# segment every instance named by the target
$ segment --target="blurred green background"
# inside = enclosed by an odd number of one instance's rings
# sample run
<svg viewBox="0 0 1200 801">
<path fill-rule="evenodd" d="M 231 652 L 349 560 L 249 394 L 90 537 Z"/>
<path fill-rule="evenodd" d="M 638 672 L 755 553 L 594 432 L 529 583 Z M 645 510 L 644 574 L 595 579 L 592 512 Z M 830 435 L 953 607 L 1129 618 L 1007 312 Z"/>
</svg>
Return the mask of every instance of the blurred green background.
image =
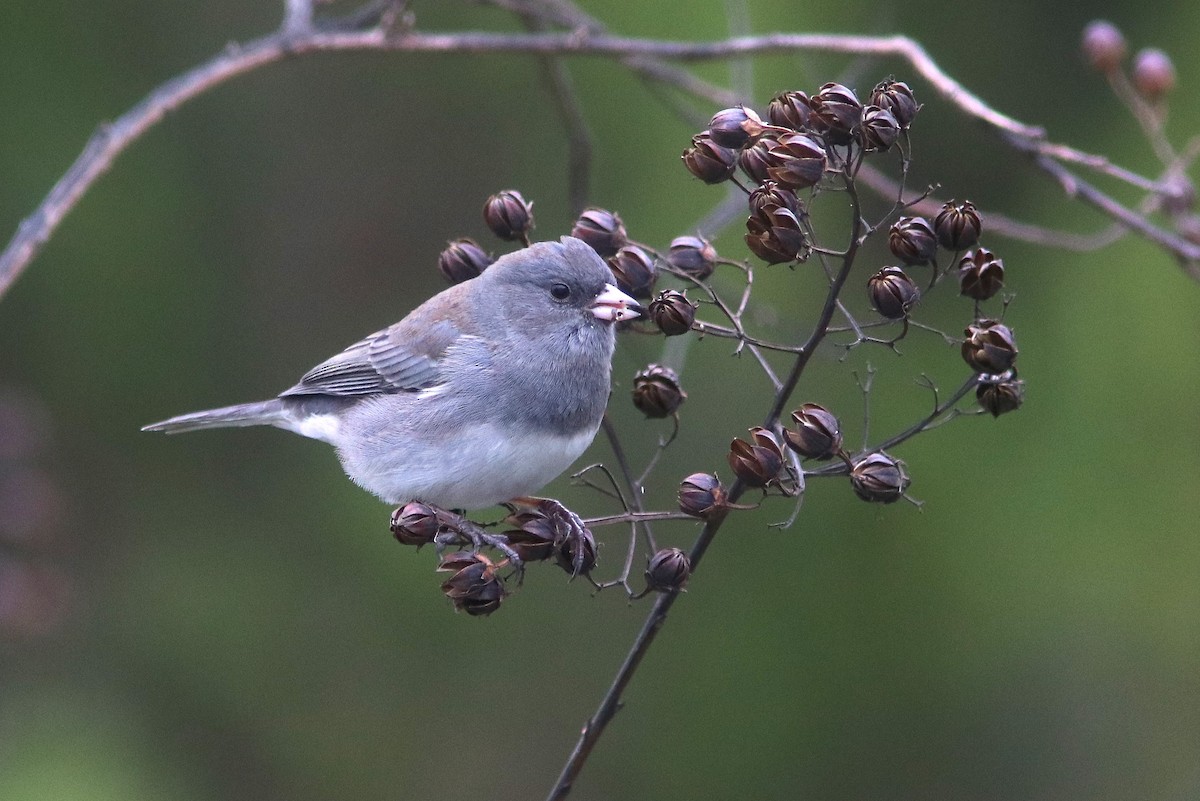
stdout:
<svg viewBox="0 0 1200 801">
<path fill-rule="evenodd" d="M 485 235 L 478 207 L 491 191 L 515 186 L 535 201 L 540 239 L 568 232 L 565 136 L 531 58 L 310 55 L 259 70 L 192 101 L 140 140 L 81 202 L 0 308 L 0 800 L 542 798 L 649 609 L 535 565 L 521 591 L 490 619 L 456 615 L 439 592 L 433 552 L 399 548 L 386 531 L 387 509 L 345 480 L 327 447 L 268 429 L 163 437 L 138 433 L 139 426 L 179 412 L 271 396 L 324 356 L 400 316 L 443 285 L 432 265 L 447 238 Z M 862 504 L 843 481 L 813 481 L 799 523 L 784 532 L 766 527 L 791 512 L 780 499 L 726 526 L 667 623 L 572 798 L 1189 799 L 1200 797 L 1200 447 L 1199 286 L 1140 239 L 1082 255 L 987 238 L 1007 264 L 1028 403 L 1016 415 L 961 420 L 901 447 L 924 508 Z M 1155 163 L 1135 124 L 1076 55 L 1079 30 L 1093 16 L 1114 19 L 1136 47 L 1158 44 L 1175 57 L 1180 79 L 1169 128 L 1178 143 L 1197 131 L 1198 6 L 1127 4 L 972 4 L 713 1 L 588 5 L 619 32 L 665 38 L 721 38 L 743 13 L 749 29 L 910 34 L 984 100 L 1071 143 L 1152 175 Z M 6 238 L 75 158 L 90 132 L 171 76 L 277 24 L 281 3 L 7 2 L 0 11 L 0 217 Z M 635 238 L 660 246 L 693 227 L 723 194 L 688 177 L 677 159 L 693 130 L 622 70 L 599 59 L 571 61 L 596 142 L 592 201 L 619 210 Z M 862 91 L 892 72 L 928 102 L 914 130 L 917 178 L 1025 220 L 1086 232 L 1104 223 L 940 101 L 901 64 L 795 54 L 755 61 L 755 98 L 843 77 Z M 682 436 L 657 471 L 651 502 L 666 505 L 683 474 L 723 468 L 727 441 L 761 420 L 770 394 L 750 359 L 730 359 L 728 341 L 703 340 L 687 352 Z M 843 364 L 827 351 L 796 396 L 838 409 L 853 443 L 861 438 L 861 401 L 851 372 L 874 366 L 873 439 L 915 420 L 930 399 L 912 380 L 924 371 L 950 389 L 964 374 L 954 350 L 923 334 L 894 354 L 860 348 Z M 814 268 L 760 270 L 763 328 L 795 338 L 813 317 Z M 641 418 L 625 400 L 633 372 L 662 355 L 661 339 L 625 336 L 618 349 L 613 410 L 638 461 L 667 427 Z M 503 12 L 450 2 L 415 5 L 422 28 L 518 28 Z M 971 309 L 945 288 L 922 307 L 922 319 L 954 333 Z M 548 489 L 587 515 L 610 507 L 562 479 Z M 601 561 L 611 575 L 622 558 L 624 533 L 604 529 Z M 687 548 L 695 528 L 660 526 L 660 539 Z M 724 254 L 744 257 L 736 224 L 716 241 Z M 706 65 L 703 74 L 726 82 L 728 66 Z M 860 280 L 885 259 L 872 250 Z M 584 460 L 611 459 L 599 441 Z"/>
</svg>

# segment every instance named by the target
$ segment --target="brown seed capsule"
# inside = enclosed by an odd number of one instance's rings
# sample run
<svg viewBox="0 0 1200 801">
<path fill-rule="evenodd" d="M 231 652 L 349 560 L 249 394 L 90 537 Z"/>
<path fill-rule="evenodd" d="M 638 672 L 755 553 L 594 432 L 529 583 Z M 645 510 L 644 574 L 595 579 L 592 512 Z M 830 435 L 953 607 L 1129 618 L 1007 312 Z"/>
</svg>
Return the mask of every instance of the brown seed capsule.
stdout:
<svg viewBox="0 0 1200 801">
<path fill-rule="evenodd" d="M 438 257 L 438 269 L 450 283 L 455 284 L 478 277 L 494 260 L 472 240 L 468 238 L 462 238 L 449 243 Z"/>
<path fill-rule="evenodd" d="M 733 440 L 727 458 L 732 470 L 748 487 L 765 487 L 776 481 L 784 463 L 783 452 L 775 436 L 766 428 L 757 427 L 750 429 L 752 443 L 737 438 Z"/>
<path fill-rule="evenodd" d="M 743 147 L 763 131 L 762 119 L 751 109 L 740 105 L 720 111 L 710 121 L 709 132 L 713 141 L 720 146 L 736 150 Z"/>
<path fill-rule="evenodd" d="M 714 272 L 717 256 L 717 252 L 710 242 L 702 238 L 694 236 L 682 236 L 674 239 L 671 243 L 666 261 L 675 268 L 698 280 L 705 280 Z"/>
<path fill-rule="evenodd" d="M 681 590 L 686 584 L 691 572 L 691 564 L 688 555 L 678 548 L 666 548 L 658 551 L 650 557 L 645 573 L 646 584 L 649 589 L 658 592 L 673 592 Z"/>
<path fill-rule="evenodd" d="M 411 502 L 394 510 L 391 517 L 390 526 L 391 532 L 401 544 L 419 547 L 432 542 L 442 529 L 435 510 L 425 504 L 418 502 Z"/>
<path fill-rule="evenodd" d="M 906 317 L 912 308 L 920 299 L 920 290 L 908 275 L 898 267 L 890 266 L 882 269 L 871 277 L 868 282 L 868 293 L 873 307 L 883 316 L 889 319 L 900 319 Z"/>
<path fill-rule="evenodd" d="M 585 528 L 580 531 L 576 530 L 562 540 L 556 549 L 556 561 L 559 566 L 573 577 L 580 575 L 587 575 L 594 569 L 597 563 L 597 546 L 593 533 Z"/>
<path fill-rule="evenodd" d="M 917 265 L 928 264 L 936 256 L 937 246 L 937 238 L 932 225 L 922 217 L 901 217 L 889 228 L 888 245 L 892 254 L 908 265 Z"/>
<path fill-rule="evenodd" d="M 622 291 L 636 298 L 649 298 L 653 285 L 658 277 L 653 258 L 637 246 L 628 245 L 623 247 L 612 257 L 607 260 L 617 286 Z"/>
<path fill-rule="evenodd" d="M 771 179 L 786 187 L 794 189 L 807 188 L 819 183 L 824 174 L 826 162 L 826 151 L 815 139 L 805 134 L 796 133 L 781 135 L 768 152 L 770 163 L 767 172 Z"/>
<path fill-rule="evenodd" d="M 505 532 L 509 545 L 523 561 L 527 562 L 544 560 L 555 554 L 555 549 L 572 530 L 572 522 L 568 519 L 560 506 L 550 503 L 541 503 L 532 508 L 523 508 L 509 515 L 504 521 L 518 527 Z"/>
<path fill-rule="evenodd" d="M 1014 369 L 998 375 L 982 375 L 976 389 L 976 397 L 980 406 L 995 417 L 1017 409 L 1022 405 L 1024 396 L 1024 381 L 1018 379 Z"/>
<path fill-rule="evenodd" d="M 812 251 L 801 217 L 784 206 L 773 207 L 765 206 L 761 211 L 748 218 L 745 240 L 750 250 L 757 256 L 770 264 L 794 261 L 803 262 L 808 258 Z"/>
<path fill-rule="evenodd" d="M 710 132 L 704 131 L 692 138 L 692 146 L 684 150 L 681 157 L 687 169 L 696 177 L 708 184 L 722 183 L 732 175 L 737 163 L 737 151 L 720 145 L 714 141 Z"/>
<path fill-rule="evenodd" d="M 571 235 L 582 240 L 594 249 L 601 257 L 606 259 L 613 256 L 628 243 L 628 236 L 622 221 L 616 213 L 598 208 L 587 208 L 579 217 L 572 228 Z"/>
<path fill-rule="evenodd" d="M 663 290 L 650 303 L 648 309 L 649 316 L 664 335 L 669 336 L 681 335 L 690 330 L 695 318 L 695 306 L 687 299 L 685 294 L 676 290 Z"/>
<path fill-rule="evenodd" d="M 1117 69 L 1127 53 L 1127 46 L 1125 38 L 1119 29 L 1108 20 L 1094 20 L 1084 28 L 1081 39 L 1081 49 L 1087 61 L 1092 68 L 1102 72 L 1107 73 Z"/>
<path fill-rule="evenodd" d="M 957 251 L 972 247 L 977 243 L 982 229 L 981 215 L 970 201 L 964 201 L 960 204 L 952 200 L 944 204 L 934 220 L 934 228 L 940 244 L 948 250 Z"/>
<path fill-rule="evenodd" d="M 1152 102 L 1157 101 L 1174 89 L 1176 81 L 1176 73 L 1171 58 L 1163 51 L 1156 48 L 1147 48 L 1142 50 L 1135 56 L 1132 71 L 1133 82 L 1139 93 Z"/>
<path fill-rule="evenodd" d="M 901 462 L 882 452 L 876 452 L 867 455 L 853 464 L 850 474 L 851 483 L 854 491 L 860 498 L 868 502 L 891 503 L 900 499 L 910 484 L 910 480 Z"/>
<path fill-rule="evenodd" d="M 754 183 L 762 183 L 771 179 L 768 172 L 773 163 L 769 150 L 777 144 L 776 138 L 764 136 L 759 139 L 752 145 L 740 151 L 737 159 L 739 167 Z"/>
<path fill-rule="evenodd" d="M 674 414 L 687 398 L 687 393 L 682 390 L 677 373 L 664 365 L 652 364 L 634 376 L 632 395 L 634 405 L 649 418 L 663 418 Z"/>
<path fill-rule="evenodd" d="M 504 190 L 487 198 L 483 210 L 483 217 L 490 230 L 499 238 L 506 241 L 524 240 L 533 227 L 532 204 L 525 201 L 522 195 L 515 190 Z"/>
<path fill-rule="evenodd" d="M 854 133 L 860 124 L 862 115 L 862 104 L 850 89 L 838 83 L 826 83 L 812 98 L 815 119 L 820 125 L 825 135 L 832 144 L 848 144 L 854 139 Z"/>
<path fill-rule="evenodd" d="M 804 215 L 801 205 L 795 193 L 791 190 L 773 181 L 768 181 L 761 184 L 751 192 L 748 198 L 748 203 L 751 213 L 757 215 L 767 215 L 776 210 L 782 208 L 789 210 L 798 219 Z"/>
<path fill-rule="evenodd" d="M 767 110 L 768 120 L 775 126 L 787 128 L 800 132 L 809 130 L 812 113 L 812 101 L 806 93 L 801 91 L 792 91 L 778 94 L 771 100 Z"/>
<path fill-rule="evenodd" d="M 870 97 L 870 103 L 890 111 L 902 130 L 907 129 L 920 108 L 911 90 L 906 83 L 889 79 L 880 83 L 874 88 Z"/>
<path fill-rule="evenodd" d="M 863 108 L 860 130 L 864 149 L 871 152 L 880 152 L 888 150 L 899 137 L 901 127 L 891 111 L 872 104 Z"/>
<path fill-rule="evenodd" d="M 442 592 L 452 600 L 456 609 L 462 610 L 473 616 L 488 615 L 498 609 L 506 593 L 503 581 L 494 564 L 484 555 L 468 551 L 458 551 L 443 558 L 437 570 L 441 572 L 453 572 L 452 576 L 442 583 Z"/>
<path fill-rule="evenodd" d="M 1004 286 L 1004 268 L 1003 261 L 997 258 L 990 250 L 980 247 L 973 251 L 969 251 L 960 259 L 958 272 L 960 287 L 960 294 L 978 300 L 985 300 L 991 298 Z"/>
<path fill-rule="evenodd" d="M 706 473 L 695 473 L 688 476 L 681 482 L 678 492 L 679 509 L 686 514 L 703 519 L 707 518 L 713 511 L 724 506 L 726 499 L 725 489 L 720 481 L 715 475 Z"/>
<path fill-rule="evenodd" d="M 964 329 L 966 338 L 961 347 L 962 358 L 976 373 L 993 374 L 1003 373 L 1011 368 L 1018 354 L 1014 336 L 1008 327 L 994 320 L 986 319 L 977 321 Z"/>
<path fill-rule="evenodd" d="M 819 460 L 829 459 L 843 449 L 843 438 L 837 417 L 818 404 L 805 403 L 798 409 L 792 412 L 791 416 L 797 427 L 795 431 L 788 429 L 783 431 L 786 444 L 801 457 Z"/>
</svg>

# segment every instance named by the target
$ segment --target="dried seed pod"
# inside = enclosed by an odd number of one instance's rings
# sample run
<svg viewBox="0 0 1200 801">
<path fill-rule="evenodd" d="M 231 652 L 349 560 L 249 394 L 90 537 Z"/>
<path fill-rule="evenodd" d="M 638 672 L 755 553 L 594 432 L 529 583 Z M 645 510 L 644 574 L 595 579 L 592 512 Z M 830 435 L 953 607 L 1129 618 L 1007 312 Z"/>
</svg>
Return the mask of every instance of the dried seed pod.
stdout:
<svg viewBox="0 0 1200 801">
<path fill-rule="evenodd" d="M 855 133 L 860 124 L 862 115 L 862 104 L 849 88 L 837 83 L 826 83 L 812 98 L 815 119 L 831 143 L 844 145 L 853 141 Z"/>
<path fill-rule="evenodd" d="M 882 268 L 868 280 L 868 293 L 873 307 L 883 316 L 889 319 L 900 319 L 906 317 L 912 308 L 920 299 L 920 289 L 900 267 L 891 266 Z"/>
<path fill-rule="evenodd" d="M 588 529 L 575 530 L 561 541 L 556 549 L 556 562 L 561 568 L 572 576 L 587 575 L 594 569 L 597 563 L 597 546 L 593 533 Z"/>
<path fill-rule="evenodd" d="M 724 506 L 726 501 L 726 492 L 721 482 L 715 475 L 706 473 L 695 473 L 688 476 L 681 482 L 678 492 L 679 509 L 686 514 L 703 519 L 707 518 L 713 511 Z"/>
<path fill-rule="evenodd" d="M 751 109 L 740 105 L 720 111 L 710 121 L 709 132 L 713 141 L 720 146 L 735 150 L 742 148 L 763 131 L 762 121 L 758 114 Z"/>
<path fill-rule="evenodd" d="M 784 463 L 783 452 L 774 434 L 765 428 L 757 427 L 750 429 L 751 443 L 737 438 L 733 440 L 727 458 L 732 470 L 748 487 L 765 487 L 776 481 Z"/>
<path fill-rule="evenodd" d="M 889 78 L 879 84 L 874 88 L 870 97 L 870 103 L 890 111 L 902 130 L 908 129 L 913 119 L 920 108 L 916 101 L 912 91 L 906 83 Z"/>
<path fill-rule="evenodd" d="M 763 136 L 750 146 L 740 151 L 737 158 L 738 165 L 747 176 L 755 183 L 761 183 L 771 180 L 768 171 L 773 163 L 769 151 L 778 143 L 774 137 Z"/>
<path fill-rule="evenodd" d="M 784 207 L 768 208 L 748 218 L 745 241 L 749 249 L 757 256 L 770 264 L 794 261 L 803 262 L 811 255 L 812 249 L 800 217 Z"/>
<path fill-rule="evenodd" d="M 433 541 L 442 528 L 435 510 L 424 503 L 411 502 L 394 510 L 391 516 L 390 529 L 395 538 L 402 544 L 420 547 Z"/>
<path fill-rule="evenodd" d="M 804 213 L 801 204 L 794 191 L 780 185 L 773 181 L 768 181 L 761 184 L 751 192 L 748 198 L 749 208 L 752 214 L 769 216 L 773 211 L 782 208 L 788 210 L 800 220 Z"/>
<path fill-rule="evenodd" d="M 681 156 L 686 168 L 696 177 L 708 184 L 722 183 L 732 175 L 737 163 L 737 151 L 719 145 L 712 137 L 711 132 L 705 131 L 692 137 L 692 146 L 684 150 Z"/>
<path fill-rule="evenodd" d="M 981 216 L 970 201 L 958 202 L 951 200 L 944 204 L 934 220 L 934 228 L 940 244 L 948 250 L 957 251 L 973 247 L 978 241 L 982 228 Z"/>
<path fill-rule="evenodd" d="M 837 417 L 820 405 L 812 403 L 805 403 L 798 409 L 792 412 L 791 416 L 797 427 L 795 431 L 788 429 L 783 431 L 786 444 L 801 457 L 819 460 L 829 459 L 843 449 L 843 438 Z"/>
<path fill-rule="evenodd" d="M 1145 48 L 1135 55 L 1132 71 L 1133 82 L 1139 93 L 1152 103 L 1159 100 L 1175 88 L 1176 74 L 1172 59 L 1163 51 L 1156 48 Z"/>
<path fill-rule="evenodd" d="M 1118 28 L 1107 20 L 1094 20 L 1084 28 L 1081 38 L 1081 49 L 1089 65 L 1100 72 L 1107 73 L 1117 69 L 1127 53 L 1127 44 L 1124 36 Z"/>
<path fill-rule="evenodd" d="M 664 290 L 657 295 L 648 307 L 648 316 L 665 336 L 674 336 L 683 334 L 690 330 L 695 318 L 695 307 L 686 297 L 685 293 L 675 290 Z"/>
<path fill-rule="evenodd" d="M 1022 405 L 1024 397 L 1024 381 L 1018 379 L 1014 369 L 998 375 L 981 375 L 976 390 L 976 397 L 980 407 L 997 417 L 1008 412 L 1016 410 Z"/>
<path fill-rule="evenodd" d="M 438 269 L 450 283 L 456 284 L 479 276 L 494 260 L 472 240 L 468 238 L 462 238 L 449 243 L 438 257 Z"/>
<path fill-rule="evenodd" d="M 986 300 L 994 296 L 1003 286 L 1005 273 L 1003 261 L 997 258 L 990 250 L 981 247 L 968 252 L 959 260 L 958 271 L 960 287 L 960 294 L 978 300 Z"/>
<path fill-rule="evenodd" d="M 924 217 L 901 217 L 889 228 L 888 245 L 892 254 L 908 265 L 920 265 L 930 263 L 936 255 L 938 241 L 933 227 Z"/>
<path fill-rule="evenodd" d="M 853 490 L 862 499 L 869 502 L 891 503 L 900 499 L 910 484 L 910 480 L 901 462 L 882 452 L 876 452 L 867 455 L 855 462 L 850 472 L 850 477 Z"/>
<path fill-rule="evenodd" d="M 658 551 L 650 557 L 645 573 L 647 587 L 651 590 L 659 592 L 675 592 L 681 590 L 686 584 L 691 572 L 691 563 L 688 555 L 678 548 L 666 548 Z"/>
<path fill-rule="evenodd" d="M 657 270 L 652 257 L 639 247 L 631 245 L 626 245 L 617 251 L 615 255 L 607 260 L 617 286 L 622 291 L 636 298 L 649 298 L 657 277 Z"/>
<path fill-rule="evenodd" d="M 813 112 L 812 101 L 806 93 L 801 91 L 789 91 L 777 95 L 771 100 L 767 110 L 768 118 L 772 125 L 791 129 L 795 131 L 802 132 L 810 129 L 810 122 Z"/>
<path fill-rule="evenodd" d="M 585 210 L 576 221 L 570 234 L 591 246 L 602 258 L 609 258 L 615 255 L 619 249 L 628 244 L 628 236 L 621 218 L 615 213 L 604 209 L 592 207 Z"/>
<path fill-rule="evenodd" d="M 796 133 L 781 135 L 767 153 L 770 164 L 767 169 L 768 177 L 784 186 L 794 189 L 806 188 L 816 185 L 823 177 L 826 164 L 826 151 L 815 139 L 806 134 Z"/>
<path fill-rule="evenodd" d="M 504 521 L 517 527 L 505 532 L 509 545 L 523 561 L 527 562 L 544 560 L 555 554 L 557 547 L 572 529 L 572 522 L 566 516 L 561 507 L 555 504 L 541 503 L 532 508 L 523 508 L 509 515 Z"/>
<path fill-rule="evenodd" d="M 714 272 L 717 256 L 717 252 L 710 242 L 702 238 L 694 236 L 682 236 L 676 238 L 671 242 L 666 260 L 672 266 L 698 280 L 705 280 Z"/>
<path fill-rule="evenodd" d="M 993 374 L 1003 373 L 1011 368 L 1018 354 L 1014 336 L 1008 327 L 995 320 L 986 319 L 977 321 L 964 329 L 966 338 L 961 347 L 962 358 L 976 373 Z"/>
<path fill-rule="evenodd" d="M 504 190 L 489 197 L 484 205 L 483 212 L 484 221 L 492 232 L 499 238 L 506 241 L 525 240 L 534 225 L 531 203 L 526 202 L 522 195 L 515 190 Z"/>
<path fill-rule="evenodd" d="M 682 390 L 677 373 L 668 367 L 656 364 L 652 364 L 634 376 L 632 395 L 634 405 L 649 418 L 663 418 L 674 414 L 687 398 L 687 393 Z"/>
<path fill-rule="evenodd" d="M 445 556 L 437 568 L 438 572 L 453 572 L 452 576 L 442 583 L 442 592 L 453 601 L 455 608 L 465 611 L 472 616 L 487 615 L 498 609 L 506 593 L 503 580 L 496 570 L 496 566 L 484 555 L 468 551 L 460 551 Z"/>
<path fill-rule="evenodd" d="M 901 127 L 892 112 L 874 104 L 863 107 L 860 130 L 864 149 L 873 152 L 881 152 L 890 149 L 899 137 Z"/>
</svg>

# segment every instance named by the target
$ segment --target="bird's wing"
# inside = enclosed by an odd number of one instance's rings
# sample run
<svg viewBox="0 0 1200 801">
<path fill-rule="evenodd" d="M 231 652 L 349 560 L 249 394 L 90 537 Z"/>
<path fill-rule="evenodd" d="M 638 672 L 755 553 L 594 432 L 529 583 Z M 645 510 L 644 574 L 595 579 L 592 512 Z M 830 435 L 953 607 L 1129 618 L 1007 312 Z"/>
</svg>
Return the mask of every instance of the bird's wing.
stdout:
<svg viewBox="0 0 1200 801">
<path fill-rule="evenodd" d="M 418 390 L 434 386 L 441 382 L 441 362 L 448 348 L 463 339 L 464 335 L 457 326 L 445 319 L 427 322 L 422 314 L 415 319 L 408 319 L 367 337 L 308 371 L 296 385 L 281 393 L 280 397 L 312 395 L 354 396 L 377 393 L 392 393 Z"/>
</svg>

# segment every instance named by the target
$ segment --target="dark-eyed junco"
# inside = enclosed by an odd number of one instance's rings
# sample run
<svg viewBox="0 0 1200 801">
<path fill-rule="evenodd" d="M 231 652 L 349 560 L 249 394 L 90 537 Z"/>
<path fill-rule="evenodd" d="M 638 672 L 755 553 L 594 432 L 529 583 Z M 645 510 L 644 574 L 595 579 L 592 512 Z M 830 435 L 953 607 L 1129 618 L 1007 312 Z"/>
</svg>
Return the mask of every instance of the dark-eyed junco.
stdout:
<svg viewBox="0 0 1200 801">
<path fill-rule="evenodd" d="M 318 365 L 276 399 L 187 414 L 147 426 L 143 430 L 173 433 L 206 428 L 271 425 L 334 444 L 345 471 L 355 482 L 391 504 L 417 500 L 448 509 L 476 509 L 534 493 L 565 470 L 592 443 L 609 397 L 615 321 L 637 317 L 642 307 L 614 286 L 612 273 L 592 248 L 576 238 L 563 237 L 560 242 L 542 242 L 501 257 L 478 277 L 450 287 L 422 304 L 399 322 L 364 339 Z"/>
</svg>

